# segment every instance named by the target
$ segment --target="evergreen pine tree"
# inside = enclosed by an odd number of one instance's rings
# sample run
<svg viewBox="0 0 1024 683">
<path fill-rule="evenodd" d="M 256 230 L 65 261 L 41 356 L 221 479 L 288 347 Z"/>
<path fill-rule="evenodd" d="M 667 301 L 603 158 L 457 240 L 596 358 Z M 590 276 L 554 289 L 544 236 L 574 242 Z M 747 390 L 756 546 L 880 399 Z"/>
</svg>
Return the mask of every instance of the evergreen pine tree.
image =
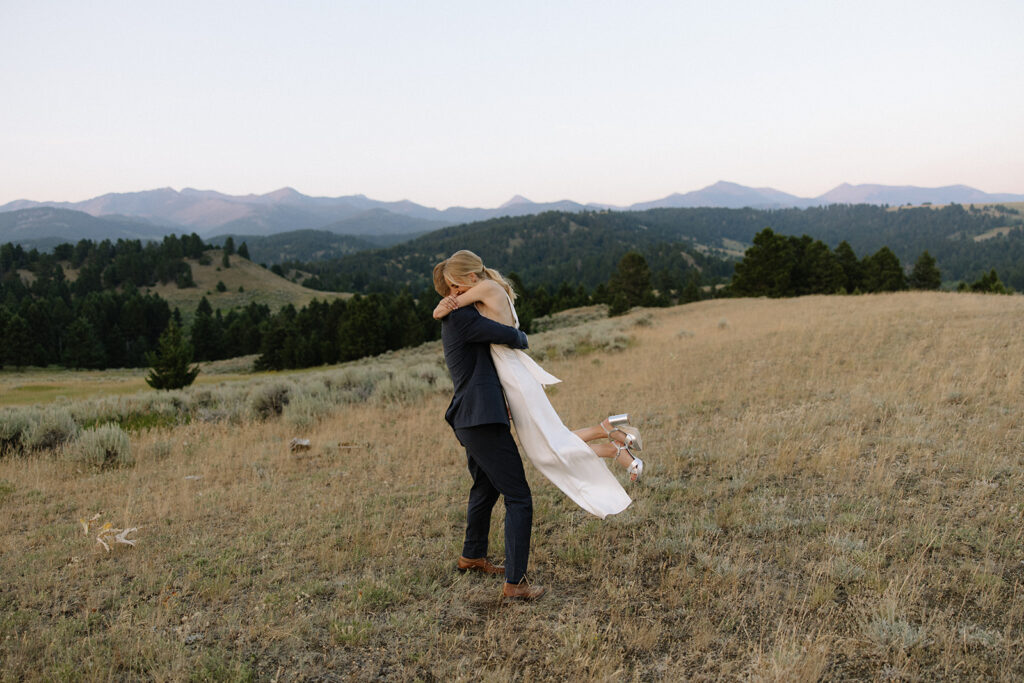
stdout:
<svg viewBox="0 0 1024 683">
<path fill-rule="evenodd" d="M 24 318 L 15 313 L 7 322 L 5 346 L 1 349 L 8 364 L 20 368 L 29 364 L 33 353 L 33 342 L 30 330 Z"/>
<path fill-rule="evenodd" d="M 260 355 L 256 360 L 254 366 L 256 370 L 276 370 L 285 369 L 287 366 L 283 351 L 289 336 L 289 324 L 282 316 L 275 316 L 269 323 L 265 332 L 262 337 L 259 351 Z"/>
<path fill-rule="evenodd" d="M 216 360 L 222 357 L 222 330 L 214 314 L 212 307 L 204 295 L 198 304 L 191 328 L 191 343 L 196 359 L 202 361 Z"/>
<path fill-rule="evenodd" d="M 703 293 L 701 287 L 701 280 L 700 271 L 694 269 L 689 275 L 685 286 L 680 294 L 680 300 L 682 304 L 701 301 Z"/>
<path fill-rule="evenodd" d="M 906 279 L 898 257 L 886 246 L 882 246 L 875 254 L 865 258 L 863 266 L 864 278 L 864 288 L 870 292 L 887 292 L 903 290 L 907 288 Z"/>
<path fill-rule="evenodd" d="M 2 370 L 6 361 L 5 355 L 1 350 L 7 347 L 7 326 L 9 317 L 10 317 L 6 309 L 0 304 L 0 370 Z"/>
<path fill-rule="evenodd" d="M 146 379 L 147 384 L 153 388 L 171 390 L 185 387 L 191 384 L 199 372 L 199 365 L 189 367 L 192 360 L 192 347 L 183 337 L 179 328 L 172 319 L 159 339 L 157 352 L 147 354 L 147 361 L 151 367 L 150 372 Z"/>
<path fill-rule="evenodd" d="M 230 256 L 235 253 L 235 247 L 233 238 L 229 235 L 225 240 L 222 251 L 222 260 L 221 264 L 223 268 L 230 268 Z"/>
<path fill-rule="evenodd" d="M 1001 294 L 1008 294 L 1009 292 L 1001 281 L 995 269 L 993 269 L 989 272 L 970 285 L 970 292 Z"/>
<path fill-rule="evenodd" d="M 843 284 L 847 294 L 851 294 L 863 288 L 863 270 L 862 265 L 852 248 L 847 241 L 843 240 L 836 248 L 835 255 L 843 271 L 845 280 Z"/>
<path fill-rule="evenodd" d="M 66 367 L 73 368 L 105 368 L 105 350 L 93 324 L 84 316 L 80 316 L 69 325 L 64 339 L 62 356 L 61 360 Z"/>
<path fill-rule="evenodd" d="M 348 301 L 345 316 L 339 321 L 338 336 L 339 360 L 346 361 L 382 353 L 387 350 L 386 341 L 386 313 L 381 305 L 379 295 L 371 295 L 367 297 L 357 296 Z"/>
<path fill-rule="evenodd" d="M 802 287 L 797 294 L 835 294 L 845 288 L 845 272 L 835 254 L 820 240 L 811 241 L 810 237 L 804 236 L 801 240 L 799 267 L 802 277 Z M 791 242 L 795 239 L 790 237 Z"/>
<path fill-rule="evenodd" d="M 755 236 L 751 247 L 746 250 L 743 260 L 736 264 L 730 288 L 736 296 L 759 296 L 782 297 L 795 295 L 791 280 L 794 263 L 793 246 L 785 237 L 766 227 Z"/>
<path fill-rule="evenodd" d="M 188 288 L 197 286 L 194 280 L 191 268 L 188 264 L 182 263 L 183 267 L 178 273 L 175 279 L 176 281 L 176 286 L 180 289 Z"/>
<path fill-rule="evenodd" d="M 239 246 L 237 252 L 238 256 L 243 258 L 247 260 L 251 260 L 248 248 L 246 242 L 243 241 Z"/>
<path fill-rule="evenodd" d="M 937 267 L 935 257 L 934 259 L 926 249 L 919 257 L 910 275 L 908 284 L 912 289 L 933 290 L 937 290 L 941 285 L 941 273 Z"/>
<path fill-rule="evenodd" d="M 613 307 L 615 303 L 615 296 L 621 292 L 625 297 L 628 307 L 640 305 L 651 290 L 651 272 L 646 260 L 640 253 L 631 251 L 625 254 L 620 260 L 616 271 L 610 279 L 609 286 L 613 294 Z"/>
</svg>

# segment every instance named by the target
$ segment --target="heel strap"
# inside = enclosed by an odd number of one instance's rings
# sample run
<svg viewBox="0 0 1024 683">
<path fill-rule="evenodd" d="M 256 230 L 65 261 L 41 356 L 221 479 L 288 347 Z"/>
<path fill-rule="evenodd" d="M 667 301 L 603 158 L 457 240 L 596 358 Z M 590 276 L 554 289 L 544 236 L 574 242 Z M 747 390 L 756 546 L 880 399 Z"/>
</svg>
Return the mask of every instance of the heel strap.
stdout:
<svg viewBox="0 0 1024 683">
<path fill-rule="evenodd" d="M 624 447 L 628 449 L 636 444 L 636 438 L 631 434 L 613 425 L 612 429 L 605 428 L 603 422 L 599 424 L 605 432 L 610 442 L 618 448 L 620 440 L 612 437 L 613 433 L 617 432 L 623 436 L 621 440 L 624 444 Z"/>
<path fill-rule="evenodd" d="M 612 433 L 617 432 L 621 434 L 625 437 L 623 440 L 628 446 L 632 444 L 630 442 L 632 436 L 618 427 L 622 425 L 628 424 L 628 415 L 624 414 L 623 415 L 609 416 L 607 419 L 612 429 L 605 428 L 603 419 L 599 424 L 606 434 L 610 441 L 614 443 L 618 440 L 612 439 Z"/>
</svg>

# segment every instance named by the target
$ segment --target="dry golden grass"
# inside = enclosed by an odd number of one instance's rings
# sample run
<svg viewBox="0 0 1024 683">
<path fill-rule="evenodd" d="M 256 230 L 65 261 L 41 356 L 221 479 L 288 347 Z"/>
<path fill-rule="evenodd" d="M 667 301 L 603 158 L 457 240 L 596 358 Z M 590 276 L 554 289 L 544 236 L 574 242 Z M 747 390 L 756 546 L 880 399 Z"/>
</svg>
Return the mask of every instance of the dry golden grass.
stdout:
<svg viewBox="0 0 1024 683">
<path fill-rule="evenodd" d="M 1004 236 L 1010 233 L 1015 227 L 1000 227 L 998 228 L 993 228 L 981 234 L 976 235 L 972 238 L 974 242 L 979 242 L 999 236 Z"/>
<path fill-rule="evenodd" d="M 351 405 L 297 434 L 285 419 L 237 426 L 201 423 L 133 435 L 134 467 L 97 473 L 48 457 L 0 460 L 0 505 L 6 521 L 0 534 L 0 658 L 3 678 L 370 680 L 1019 679 L 1024 675 L 1024 552 L 1020 502 L 1024 488 L 1024 297 L 908 293 L 875 296 L 715 301 L 650 312 L 628 349 L 548 359 L 544 366 L 563 379 L 551 399 L 572 427 L 627 409 L 644 432 L 646 471 L 628 511 L 602 522 L 587 516 L 528 467 L 536 504 L 530 576 L 551 592 L 535 605 L 498 605 L 500 580 L 455 574 L 469 481 L 462 452 L 441 417 L 449 397 L 438 392 L 411 403 Z M 105 552 L 76 522 L 99 512 L 117 528 L 137 527 L 137 546 Z M 492 529 L 492 556 L 503 556 L 499 504 Z M 311 439 L 312 451 L 291 454 L 286 446 L 294 435 Z"/>
<path fill-rule="evenodd" d="M 149 373 L 149 368 L 124 368 L 99 371 L 81 370 L 64 370 L 31 367 L 20 369 L 6 368 L 0 372 L 0 407 L 27 405 L 39 405 L 67 400 L 80 400 L 100 396 L 125 395 L 149 390 L 145 378 Z M 251 355 L 225 360 L 199 363 L 201 370 L 195 382 L 196 386 L 216 384 L 227 381 L 248 381 L 255 375 L 250 371 L 257 356 Z"/>
<path fill-rule="evenodd" d="M 205 253 L 210 259 L 210 265 L 200 265 L 196 259 L 184 259 L 191 267 L 197 287 L 180 289 L 173 283 L 163 284 L 145 290 L 154 292 L 167 301 L 172 308 L 178 307 L 183 315 L 190 318 L 202 297 L 206 296 L 214 310 L 225 310 L 255 303 L 268 305 L 274 313 L 287 303 L 301 309 L 314 299 L 331 301 L 337 298 L 349 298 L 350 294 L 312 290 L 278 276 L 270 271 L 236 255 L 230 257 L 231 267 L 226 269 L 221 266 L 222 250 L 210 250 Z M 217 282 L 223 282 L 226 288 L 225 292 L 217 292 Z M 244 291 L 238 292 L 240 285 Z"/>
<path fill-rule="evenodd" d="M 180 290 L 173 282 L 143 288 L 144 293 L 154 292 L 168 302 L 172 309 L 178 307 L 186 320 L 190 320 L 202 297 L 206 296 L 214 310 L 225 310 L 247 306 L 252 303 L 267 305 L 275 312 L 282 306 L 289 304 L 301 309 L 314 299 L 330 301 L 337 298 L 350 298 L 351 294 L 313 290 L 279 276 L 253 262 L 235 255 L 230 257 L 230 268 L 223 268 L 221 264 L 223 252 L 219 248 L 205 251 L 208 262 L 205 266 L 197 259 L 189 258 L 183 259 L 191 268 L 196 286 Z M 79 270 L 70 267 L 69 262 L 63 262 L 64 276 L 71 283 L 77 279 Z M 19 270 L 18 274 L 29 285 L 36 277 L 31 271 Z M 218 282 L 224 282 L 225 292 L 216 291 Z M 295 271 L 291 271 L 288 276 L 303 275 Z"/>
</svg>

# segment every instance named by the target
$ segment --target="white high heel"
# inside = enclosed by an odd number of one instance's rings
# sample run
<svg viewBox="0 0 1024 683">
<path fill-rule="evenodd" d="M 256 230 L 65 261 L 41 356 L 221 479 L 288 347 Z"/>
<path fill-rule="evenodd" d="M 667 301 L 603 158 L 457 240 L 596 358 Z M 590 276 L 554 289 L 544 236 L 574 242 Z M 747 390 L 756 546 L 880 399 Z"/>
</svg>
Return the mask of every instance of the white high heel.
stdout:
<svg viewBox="0 0 1024 683">
<path fill-rule="evenodd" d="M 610 441 L 614 443 L 618 441 L 612 437 L 612 432 L 620 432 L 625 438 L 621 440 L 627 448 L 634 448 L 639 451 L 643 450 L 642 440 L 639 432 L 636 428 L 629 425 L 629 414 L 620 414 L 607 417 L 607 422 L 613 427 L 610 429 L 604 427 L 604 421 L 601 422 L 601 426 L 606 433 Z"/>
<path fill-rule="evenodd" d="M 615 445 L 616 449 L 616 461 L 621 452 L 625 451 L 633 458 L 633 462 L 626 467 L 627 471 L 630 475 L 630 480 L 634 482 L 638 481 L 642 473 L 644 466 L 643 462 L 631 452 L 629 447 L 620 445 L 616 443 Z"/>
</svg>

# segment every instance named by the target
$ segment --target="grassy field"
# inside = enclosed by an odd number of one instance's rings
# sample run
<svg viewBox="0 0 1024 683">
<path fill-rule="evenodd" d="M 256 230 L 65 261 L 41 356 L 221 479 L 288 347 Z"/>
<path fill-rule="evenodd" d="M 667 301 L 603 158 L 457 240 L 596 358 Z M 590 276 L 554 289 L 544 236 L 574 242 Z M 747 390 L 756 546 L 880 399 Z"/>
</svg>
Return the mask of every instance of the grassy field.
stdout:
<svg viewBox="0 0 1024 683">
<path fill-rule="evenodd" d="M 237 256 L 230 257 L 231 268 L 223 268 L 221 264 L 222 250 L 210 250 L 205 253 L 211 260 L 210 265 L 200 265 L 196 259 L 184 259 L 191 267 L 197 287 L 180 289 L 173 283 L 160 285 L 146 290 L 154 292 L 166 300 L 172 308 L 179 307 L 183 315 L 192 315 L 201 298 L 206 296 L 214 310 L 243 307 L 252 302 L 268 305 L 273 312 L 290 303 L 298 309 L 306 305 L 315 298 L 328 301 L 341 297 L 346 298 L 351 295 L 312 290 L 283 278 L 256 264 Z M 224 282 L 225 292 L 217 292 L 217 282 Z"/>
<path fill-rule="evenodd" d="M 74 371 L 37 368 L 11 369 L 0 370 L 0 407 L 47 404 L 55 402 L 83 400 L 98 396 L 128 395 L 149 389 L 144 379 L 150 371 L 146 368 L 115 369 L 99 371 Z M 250 381 L 254 375 L 251 370 L 257 356 L 246 356 L 228 360 L 200 363 L 201 371 L 196 380 L 197 385 L 213 384 L 228 381 Z"/>
<path fill-rule="evenodd" d="M 714 301 L 642 313 L 624 349 L 551 355 L 543 365 L 564 380 L 550 396 L 570 427 L 593 423 L 609 413 L 629 411 L 644 433 L 646 476 L 629 490 L 635 503 L 622 514 L 600 522 L 581 511 L 527 466 L 535 502 L 530 578 L 551 591 L 535 605 L 500 605 L 500 580 L 456 574 L 469 480 L 463 453 L 442 418 L 449 396 L 445 386 L 411 400 L 394 391 L 340 406 L 301 428 L 285 417 L 265 421 L 203 422 L 133 433 L 131 467 L 94 472 L 55 454 L 0 459 L 0 573 L 0 679 L 298 680 L 836 680 L 1021 679 L 1024 675 L 1024 527 L 1020 524 L 1024 476 L 1024 297 L 929 293 Z M 105 551 L 77 521 L 98 514 L 118 528 L 136 527 L 137 545 Z M 492 529 L 492 557 L 503 557 L 500 503 Z M 294 454 L 287 445 L 294 436 L 311 439 L 312 449 Z"/>
</svg>

